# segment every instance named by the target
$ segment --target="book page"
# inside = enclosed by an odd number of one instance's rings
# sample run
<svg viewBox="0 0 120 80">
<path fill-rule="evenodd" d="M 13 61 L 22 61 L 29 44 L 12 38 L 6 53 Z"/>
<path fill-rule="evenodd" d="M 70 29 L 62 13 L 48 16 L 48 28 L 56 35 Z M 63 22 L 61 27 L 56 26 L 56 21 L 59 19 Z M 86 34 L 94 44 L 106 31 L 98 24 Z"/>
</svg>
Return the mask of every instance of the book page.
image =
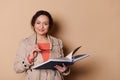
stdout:
<svg viewBox="0 0 120 80">
<path fill-rule="evenodd" d="M 72 57 L 77 50 L 78 52 L 79 47 L 80 49 L 81 47 L 82 46 L 78 47 L 71 52 L 65 57 L 68 58 L 71 60 L 72 60 Z"/>
<path fill-rule="evenodd" d="M 89 56 L 88 54 L 82 54 L 74 56 L 73 57 L 73 62 L 75 62 L 79 60 L 83 59 Z"/>
</svg>

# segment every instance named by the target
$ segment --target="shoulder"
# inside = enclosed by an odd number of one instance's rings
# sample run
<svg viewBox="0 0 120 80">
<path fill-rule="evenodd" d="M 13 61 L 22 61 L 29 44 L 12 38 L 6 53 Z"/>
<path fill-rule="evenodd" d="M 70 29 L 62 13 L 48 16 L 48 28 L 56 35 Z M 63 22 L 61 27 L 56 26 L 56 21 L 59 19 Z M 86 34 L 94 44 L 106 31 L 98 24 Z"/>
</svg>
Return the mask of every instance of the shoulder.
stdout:
<svg viewBox="0 0 120 80">
<path fill-rule="evenodd" d="M 57 42 L 55 41 L 59 42 L 61 42 L 63 41 L 59 38 L 57 38 L 53 36 L 49 35 L 49 37 L 51 40 Z"/>
<path fill-rule="evenodd" d="M 54 44 L 52 45 L 61 45 L 59 46 L 63 47 L 62 40 L 59 38 L 57 38 L 53 36 L 49 35 L 49 37 L 50 41 Z"/>
<path fill-rule="evenodd" d="M 36 35 L 34 34 L 31 35 L 21 40 L 21 43 L 26 44 L 34 44 L 36 40 Z"/>
</svg>

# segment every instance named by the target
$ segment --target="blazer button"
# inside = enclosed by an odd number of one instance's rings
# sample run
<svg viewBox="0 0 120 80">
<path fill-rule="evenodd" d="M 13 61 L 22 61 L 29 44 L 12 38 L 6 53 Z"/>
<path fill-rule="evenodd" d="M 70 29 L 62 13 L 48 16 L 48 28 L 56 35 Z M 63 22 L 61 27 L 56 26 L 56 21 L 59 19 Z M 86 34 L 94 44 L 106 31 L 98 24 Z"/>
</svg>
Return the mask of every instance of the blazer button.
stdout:
<svg viewBox="0 0 120 80">
<path fill-rule="evenodd" d="M 27 67 L 25 64 L 24 67 Z"/>
<path fill-rule="evenodd" d="M 24 64 L 24 61 L 21 62 Z"/>
</svg>

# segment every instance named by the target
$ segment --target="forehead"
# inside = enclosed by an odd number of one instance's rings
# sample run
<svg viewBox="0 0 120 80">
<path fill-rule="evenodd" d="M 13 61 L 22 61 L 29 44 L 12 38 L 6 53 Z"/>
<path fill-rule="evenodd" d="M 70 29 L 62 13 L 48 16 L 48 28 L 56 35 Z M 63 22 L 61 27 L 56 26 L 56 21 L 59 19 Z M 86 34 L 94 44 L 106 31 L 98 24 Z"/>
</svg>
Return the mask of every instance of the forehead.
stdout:
<svg viewBox="0 0 120 80">
<path fill-rule="evenodd" d="M 36 21 L 49 21 L 49 18 L 45 15 L 41 15 L 37 17 Z"/>
</svg>

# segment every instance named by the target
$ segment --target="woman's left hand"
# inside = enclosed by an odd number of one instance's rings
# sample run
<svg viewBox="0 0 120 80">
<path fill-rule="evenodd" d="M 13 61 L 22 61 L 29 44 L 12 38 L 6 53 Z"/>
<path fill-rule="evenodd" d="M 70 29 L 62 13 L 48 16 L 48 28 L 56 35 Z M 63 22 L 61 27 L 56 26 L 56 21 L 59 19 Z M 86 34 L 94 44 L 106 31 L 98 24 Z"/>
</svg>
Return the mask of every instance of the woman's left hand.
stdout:
<svg viewBox="0 0 120 80">
<path fill-rule="evenodd" d="M 66 67 L 64 63 L 63 62 L 62 66 L 57 65 L 55 66 L 54 66 L 58 71 L 62 73 L 66 71 L 68 69 L 67 65 Z"/>
</svg>

